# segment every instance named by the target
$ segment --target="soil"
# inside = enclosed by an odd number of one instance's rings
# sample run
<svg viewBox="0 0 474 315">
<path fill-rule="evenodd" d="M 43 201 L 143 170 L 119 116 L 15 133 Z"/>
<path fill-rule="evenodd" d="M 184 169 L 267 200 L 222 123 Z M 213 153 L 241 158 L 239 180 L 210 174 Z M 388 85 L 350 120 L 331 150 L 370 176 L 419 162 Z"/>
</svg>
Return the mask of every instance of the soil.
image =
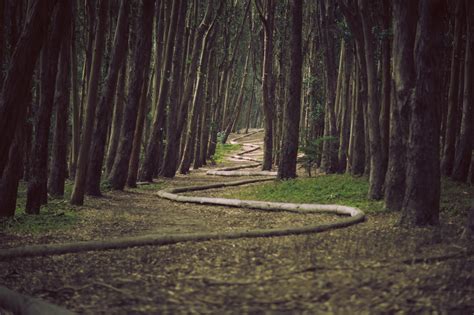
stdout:
<svg viewBox="0 0 474 315">
<path fill-rule="evenodd" d="M 0 282 L 9 288 L 30 296 L 38 297 L 76 312 L 88 314 L 106 313 L 122 314 L 205 313 L 280 313 L 325 313 L 348 314 L 385 313 L 453 313 L 472 314 L 474 310 L 474 260 L 472 243 L 461 240 L 462 223 L 460 218 L 442 214 L 442 224 L 435 228 L 404 229 L 396 226 L 399 213 L 368 214 L 366 222 L 348 228 L 310 235 L 194 242 L 165 246 L 148 246 L 128 249 L 15 259 L 0 262 Z M 165 234 L 195 232 L 237 231 L 258 228 L 301 226 L 317 221 L 328 222 L 337 219 L 330 215 L 279 213 L 242 209 L 178 203 L 158 198 L 152 186 L 142 186 L 123 192 L 108 192 L 104 198 L 90 198 L 77 211 L 82 211 L 81 220 L 71 229 L 39 234 L 0 234 L 0 246 L 4 248 L 24 245 L 107 239 L 116 237 L 157 233 Z M 205 175 L 206 170 L 215 166 L 209 166 L 171 180 L 159 180 L 159 188 L 195 185 L 239 179 Z M 240 141 L 260 143 L 261 133 Z M 239 161 L 228 161 L 225 166 L 251 162 Z M 218 196 L 219 190 L 208 191 L 209 196 Z"/>
</svg>

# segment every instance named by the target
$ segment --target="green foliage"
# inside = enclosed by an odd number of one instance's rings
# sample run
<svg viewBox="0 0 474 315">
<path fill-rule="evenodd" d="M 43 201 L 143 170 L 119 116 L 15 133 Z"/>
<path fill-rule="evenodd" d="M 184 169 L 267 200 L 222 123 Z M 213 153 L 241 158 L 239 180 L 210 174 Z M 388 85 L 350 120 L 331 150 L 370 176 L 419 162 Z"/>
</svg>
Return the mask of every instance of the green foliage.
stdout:
<svg viewBox="0 0 474 315">
<path fill-rule="evenodd" d="M 240 150 L 241 146 L 240 144 L 223 144 L 219 142 L 217 144 L 215 154 L 210 158 L 216 163 L 222 163 L 224 160 L 225 155 Z"/>
<path fill-rule="evenodd" d="M 474 197 L 474 186 L 464 183 L 457 182 L 452 180 L 448 178 L 442 178 L 441 183 L 441 192 L 440 207 L 440 211 L 443 212 L 455 215 L 461 215 L 466 213 L 466 209 L 469 208 Z"/>
<path fill-rule="evenodd" d="M 309 141 L 306 145 L 301 147 L 300 149 L 305 155 L 300 159 L 307 172 L 310 177 L 311 175 L 311 168 L 317 165 L 318 161 L 320 161 L 322 153 L 323 144 L 325 141 L 332 142 L 338 141 L 337 137 L 331 136 L 325 136 Z"/>
<path fill-rule="evenodd" d="M 357 207 L 365 211 L 379 211 L 383 209 L 383 201 L 373 201 L 367 199 L 368 187 L 368 182 L 366 178 L 359 177 L 357 178 L 345 174 L 343 175 L 328 175 L 311 178 L 299 179 L 267 183 L 262 185 L 256 186 L 243 187 L 233 196 L 241 199 L 271 201 L 301 203 L 338 204 Z"/>
</svg>

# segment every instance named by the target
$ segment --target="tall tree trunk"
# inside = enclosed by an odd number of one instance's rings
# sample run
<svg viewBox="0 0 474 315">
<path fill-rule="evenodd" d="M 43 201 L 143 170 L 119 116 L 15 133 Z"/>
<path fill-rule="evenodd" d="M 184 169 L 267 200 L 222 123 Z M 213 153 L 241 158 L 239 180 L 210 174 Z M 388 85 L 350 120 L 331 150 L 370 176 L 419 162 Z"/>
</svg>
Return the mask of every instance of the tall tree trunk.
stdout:
<svg viewBox="0 0 474 315">
<path fill-rule="evenodd" d="M 126 96 L 125 98 L 127 83 L 127 78 L 128 64 L 126 57 L 121 67 L 119 79 L 117 89 L 115 95 L 115 103 L 113 115 L 112 123 L 107 152 L 106 167 L 106 174 L 109 175 L 113 166 L 114 161 L 116 154 L 120 137 L 121 128 L 123 117 L 123 110 L 125 102 Z"/>
<path fill-rule="evenodd" d="M 129 21 L 130 1 L 122 1 L 120 7 L 119 16 L 116 27 L 111 61 L 108 68 L 107 76 L 105 80 L 105 87 L 101 96 L 95 115 L 95 126 L 93 134 L 89 156 L 86 187 L 86 191 L 88 195 L 101 196 L 100 186 L 107 135 L 107 131 L 109 127 L 112 114 L 112 108 L 113 100 L 116 90 L 120 69 L 124 66 L 127 55 L 127 49 L 129 29 Z M 118 128 L 115 124 L 114 128 Z"/>
<path fill-rule="evenodd" d="M 54 135 L 52 146 L 52 155 L 48 185 L 48 191 L 53 195 L 62 197 L 64 194 L 64 185 L 67 174 L 68 131 L 68 112 L 70 95 L 71 57 L 71 36 L 72 26 L 71 22 L 72 18 L 72 11 L 69 2 L 66 1 L 66 7 L 64 11 L 66 21 L 70 22 L 65 27 L 64 39 L 61 45 L 59 68 L 58 75 L 56 79 L 56 87 L 54 103 L 56 108 Z"/>
<path fill-rule="evenodd" d="M 275 5 L 274 0 L 266 0 L 266 9 L 265 16 L 261 17 L 264 25 L 263 61 L 262 87 L 263 99 L 264 126 L 265 130 L 264 137 L 264 154 L 262 166 L 262 170 L 271 170 L 273 163 L 273 134 L 274 112 L 274 99 L 273 66 L 273 49 L 274 17 Z"/>
<path fill-rule="evenodd" d="M 461 62 L 462 44 L 462 36 L 466 20 L 464 6 L 464 0 L 456 0 L 454 35 L 454 39 L 451 62 L 450 79 L 448 97 L 448 112 L 447 116 L 445 140 L 442 163 L 442 173 L 447 176 L 451 175 L 453 167 L 455 155 L 455 147 L 458 119 L 458 111 L 460 100 L 458 100 L 459 80 Z"/>
<path fill-rule="evenodd" d="M 442 61 L 443 24 L 439 22 L 445 14 L 444 0 L 420 0 L 420 15 L 418 25 L 418 33 L 415 56 L 416 81 L 414 94 L 410 104 L 410 131 L 408 144 L 406 185 L 405 197 L 402 211 L 401 224 L 406 226 L 434 224 L 439 224 L 440 180 L 440 154 L 439 150 L 440 124 L 440 107 L 438 106 L 439 94 L 441 90 L 441 72 L 438 68 Z"/>
<path fill-rule="evenodd" d="M 408 134 L 409 126 L 410 102 L 414 87 L 416 77 L 414 60 L 415 34 L 416 36 L 418 3 L 410 0 L 396 0 L 392 4 L 394 37 L 393 35 L 393 52 L 394 94 L 395 102 L 391 108 L 390 131 L 389 156 L 388 167 L 385 184 L 385 191 L 384 200 L 386 209 L 394 211 L 398 211 L 402 209 L 405 192 L 406 164 Z"/>
<path fill-rule="evenodd" d="M 80 109 L 79 86 L 77 70 L 77 66 L 78 64 L 77 59 L 76 38 L 76 34 L 75 25 L 72 21 L 73 25 L 71 43 L 70 49 L 71 63 L 71 72 L 72 80 L 71 78 L 72 101 L 72 133 L 71 150 L 69 170 L 69 177 L 73 179 L 75 176 L 77 164 L 77 159 L 80 147 Z M 74 0 L 72 2 L 73 18 L 77 11 L 77 7 Z"/>
<path fill-rule="evenodd" d="M 51 33 L 46 44 L 43 48 L 41 59 L 41 72 L 40 76 L 41 80 L 40 104 L 35 125 L 35 134 L 34 145 L 32 154 L 31 177 L 28 183 L 27 195 L 26 212 L 30 214 L 38 214 L 40 210 L 40 206 L 47 203 L 47 185 L 48 151 L 49 135 L 54 98 L 55 84 L 57 72 L 60 47 L 67 21 L 65 18 L 65 4 L 63 3 L 55 7 L 54 22 Z"/>
<path fill-rule="evenodd" d="M 474 49 L 474 4 L 470 1 L 465 0 L 465 8 L 467 20 L 467 33 L 465 54 L 464 67 L 464 89 L 462 113 L 461 127 L 457 145 L 456 148 L 456 154 L 453 168 L 452 177 L 453 180 L 465 182 L 467 180 L 469 169 L 471 162 L 473 143 L 473 125 L 472 110 L 473 106 L 472 103 L 474 99 L 474 93 L 473 89 L 474 81 L 473 77 L 474 69 L 473 53 Z"/>
<path fill-rule="evenodd" d="M 50 20 L 51 12 L 57 0 L 33 0 L 29 2 L 27 15 L 21 35 L 11 58 L 10 66 L 8 70 L 3 83 L 0 101 L 0 133 L 2 136 L 2 141 L 0 141 L 0 177 L 4 171 L 3 170 L 7 163 L 11 145 L 16 131 L 16 126 L 21 125 L 26 120 L 27 97 L 36 63 L 47 32 Z"/>
<path fill-rule="evenodd" d="M 152 127 L 151 135 L 147 145 L 145 158 L 140 170 L 139 178 L 143 181 L 152 181 L 154 173 L 160 166 L 162 162 L 160 149 L 162 146 L 164 131 L 166 120 L 166 105 L 169 93 L 169 86 L 170 82 L 168 79 L 171 75 L 173 52 L 180 9 L 184 6 L 183 1 L 173 1 L 173 4 L 169 29 L 167 36 L 166 46 L 166 50 L 164 58 L 164 76 L 161 81 L 159 97 L 156 111 Z"/>
<path fill-rule="evenodd" d="M 180 89 L 182 85 L 182 69 L 184 66 L 182 62 L 184 53 L 185 52 L 183 42 L 185 27 L 185 23 L 187 7 L 187 2 L 182 2 L 182 6 L 179 14 L 177 30 L 175 48 L 172 59 L 173 67 L 172 80 L 173 84 L 170 93 L 170 98 L 171 102 L 169 107 L 168 118 L 166 124 L 166 147 L 164 157 L 163 166 L 161 170 L 161 175 L 170 178 L 174 177 L 179 164 L 178 155 L 181 131 L 176 128 L 180 106 Z"/>
<path fill-rule="evenodd" d="M 339 161 L 338 172 L 342 173 L 346 170 L 347 164 L 347 160 L 349 144 L 350 130 L 351 130 L 350 125 L 351 101 L 350 87 L 352 68 L 353 55 L 350 49 L 350 45 L 345 45 L 346 51 L 344 61 L 344 73 L 342 85 L 341 90 L 340 102 L 341 110 L 341 121 L 339 141 L 339 146 L 338 159 Z"/>
<path fill-rule="evenodd" d="M 125 186 L 128 173 L 128 169 L 132 148 L 140 99 L 140 94 L 145 72 L 149 67 L 152 43 L 153 17 L 154 0 L 142 0 L 140 7 L 140 16 L 138 25 L 136 46 L 135 47 L 135 53 L 132 68 L 132 74 L 129 94 L 127 103 L 124 110 L 120 141 L 117 151 L 115 161 L 108 179 L 112 188 L 118 190 L 122 190 Z"/>
<path fill-rule="evenodd" d="M 365 49 L 365 53 L 367 72 L 368 100 L 367 106 L 368 120 L 368 127 L 370 151 L 370 165 L 369 186 L 368 199 L 380 200 L 383 196 L 383 185 L 385 177 L 386 167 L 383 162 L 383 157 L 381 144 L 380 123 L 379 125 L 380 107 L 379 101 L 377 98 L 377 88 L 376 61 L 374 53 L 376 48 L 374 36 L 372 32 L 374 25 L 371 18 L 371 14 L 369 6 L 369 0 L 358 0 L 359 5 L 364 36 Z"/>
<path fill-rule="evenodd" d="M 107 27 L 108 11 L 107 13 L 108 0 L 101 0 L 99 5 L 98 22 L 95 38 L 94 49 L 89 79 L 88 93 L 86 106 L 85 121 L 83 125 L 83 129 L 74 184 L 70 202 L 75 205 L 82 205 L 84 201 L 84 197 L 86 185 L 89 157 L 94 126 L 94 121 L 98 97 L 98 91 L 100 79 L 103 54 L 105 42 L 105 35 Z"/>
<path fill-rule="evenodd" d="M 303 0 L 293 0 L 290 2 L 291 10 L 291 29 L 290 48 L 291 46 L 289 97 L 289 102 L 285 108 L 283 136 L 278 173 L 278 179 L 296 178 L 296 163 L 299 139 L 299 129 L 301 105 L 302 71 L 302 64 L 303 60 L 302 51 L 302 15 Z"/>
</svg>

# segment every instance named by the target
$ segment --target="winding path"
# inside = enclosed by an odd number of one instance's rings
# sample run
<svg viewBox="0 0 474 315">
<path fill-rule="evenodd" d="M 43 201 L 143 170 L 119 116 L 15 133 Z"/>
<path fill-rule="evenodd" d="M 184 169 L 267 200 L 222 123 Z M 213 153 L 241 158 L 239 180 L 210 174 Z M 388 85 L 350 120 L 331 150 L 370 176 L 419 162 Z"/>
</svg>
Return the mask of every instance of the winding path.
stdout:
<svg viewBox="0 0 474 315">
<path fill-rule="evenodd" d="M 338 205 L 304 204 L 269 202 L 246 200 L 203 197 L 187 196 L 179 195 L 182 193 L 249 184 L 264 181 L 274 180 L 276 172 L 260 171 L 241 171 L 246 168 L 254 168 L 260 165 L 257 160 L 245 155 L 262 149 L 257 145 L 242 143 L 247 149 L 230 158 L 249 161 L 254 163 L 235 167 L 223 168 L 206 172 L 208 175 L 231 176 L 265 176 L 261 178 L 254 178 L 243 180 L 219 183 L 209 185 L 185 187 L 166 189 L 158 191 L 157 195 L 163 198 L 179 202 L 236 207 L 269 211 L 287 211 L 295 213 L 326 213 L 347 216 L 332 223 L 320 224 L 316 223 L 308 226 L 250 230 L 229 232 L 193 233 L 168 235 L 156 234 L 117 238 L 108 240 L 88 241 L 58 244 L 51 244 L 33 245 L 0 250 L 0 260 L 22 257 L 41 256 L 101 250 L 119 249 L 138 246 L 155 245 L 166 245 L 194 241 L 205 241 L 217 239 L 231 239 L 257 237 L 266 237 L 316 233 L 345 227 L 362 222 L 365 216 L 361 210 L 353 207 Z M 255 133 L 253 133 L 234 139 L 235 142 Z"/>
</svg>

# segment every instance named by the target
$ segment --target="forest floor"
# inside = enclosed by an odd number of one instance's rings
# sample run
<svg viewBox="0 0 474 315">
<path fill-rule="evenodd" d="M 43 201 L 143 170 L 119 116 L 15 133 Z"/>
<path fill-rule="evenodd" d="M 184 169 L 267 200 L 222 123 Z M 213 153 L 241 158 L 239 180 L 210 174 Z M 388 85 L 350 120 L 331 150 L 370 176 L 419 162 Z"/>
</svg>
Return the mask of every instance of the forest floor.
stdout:
<svg viewBox="0 0 474 315">
<path fill-rule="evenodd" d="M 200 313 L 324 313 L 347 314 L 374 313 L 453 313 L 474 314 L 474 267 L 473 244 L 460 240 L 465 213 L 441 212 L 441 226 L 434 228 L 404 229 L 396 225 L 400 214 L 381 211 L 368 211 L 366 222 L 347 228 L 309 235 L 192 242 L 163 246 L 149 246 L 126 249 L 15 259 L 0 262 L 0 283 L 23 294 L 41 298 L 80 313 L 92 314 L 103 313 L 125 314 Z M 53 212 L 51 220 L 63 220 L 68 228 L 31 230 L 10 228 L 4 224 L 0 230 L 0 248 L 7 248 L 32 244 L 60 243 L 83 240 L 96 240 L 135 235 L 230 231 L 307 225 L 312 222 L 330 222 L 336 220 L 332 215 L 277 213 L 235 208 L 178 203 L 158 198 L 155 191 L 165 188 L 205 184 L 239 179 L 205 175 L 205 171 L 219 166 L 206 166 L 189 174 L 120 192 L 107 192 L 104 198 L 87 198 L 84 207 L 74 207 L 71 213 Z M 214 196 L 239 194 L 240 187 L 192 194 Z M 252 143 L 261 143 L 262 133 L 241 140 Z M 469 199 L 474 191 L 467 189 L 457 197 Z M 226 161 L 226 166 L 246 162 Z M 263 184 L 253 184 L 246 187 L 258 187 Z"/>
</svg>

